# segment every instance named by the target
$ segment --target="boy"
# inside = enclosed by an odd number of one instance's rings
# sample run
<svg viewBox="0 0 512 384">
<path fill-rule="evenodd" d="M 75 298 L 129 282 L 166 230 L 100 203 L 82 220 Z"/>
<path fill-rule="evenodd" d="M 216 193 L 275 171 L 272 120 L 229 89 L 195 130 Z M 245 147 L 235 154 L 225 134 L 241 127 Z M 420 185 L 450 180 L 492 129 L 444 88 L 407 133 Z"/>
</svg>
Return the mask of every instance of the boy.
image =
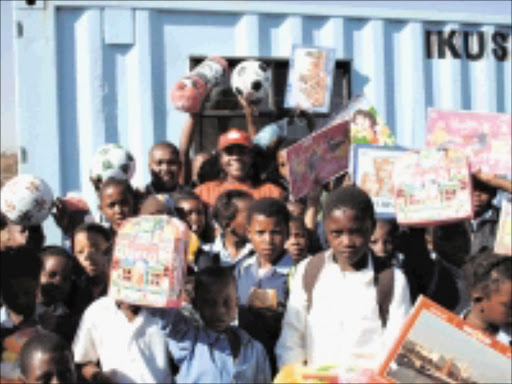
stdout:
<svg viewBox="0 0 512 384">
<path fill-rule="evenodd" d="M 398 332 L 410 308 L 409 292 L 405 276 L 397 269 L 377 269 L 380 263 L 371 253 L 369 245 L 371 236 L 375 227 L 374 209 L 370 197 L 362 190 L 352 185 L 336 189 L 330 193 L 324 206 L 323 215 L 324 225 L 330 249 L 300 263 L 292 283 L 291 292 L 282 326 L 282 331 L 276 349 L 279 366 L 290 363 L 303 364 L 314 367 L 326 364 L 334 364 L 345 368 L 352 367 L 376 368 L 379 358 L 378 353 L 386 350 Z"/>
<path fill-rule="evenodd" d="M 25 341 L 39 330 L 39 324 L 35 316 L 36 300 L 36 295 L 39 282 L 39 276 L 41 268 L 41 262 L 34 250 L 28 247 L 7 248 L 0 256 L 1 265 L 1 300 L 4 306 L 0 310 L 1 363 L 0 377 L 4 380 L 20 380 L 19 357 L 20 349 Z"/>
<path fill-rule="evenodd" d="M 32 337 L 23 345 L 20 355 L 20 366 L 23 383 L 76 383 L 76 375 L 71 351 L 67 343 L 57 335 L 49 332 L 43 332 Z"/>
<path fill-rule="evenodd" d="M 285 203 L 276 199 L 260 199 L 252 202 L 247 213 L 247 225 L 248 235 L 256 254 L 248 258 L 238 265 L 235 272 L 241 304 L 260 306 L 256 302 L 269 299 L 270 306 L 274 308 L 285 305 L 288 293 L 287 282 L 287 277 L 293 264 L 292 256 L 285 250 L 285 243 L 288 237 L 289 213 Z"/>
<path fill-rule="evenodd" d="M 193 305 L 199 313 L 204 325 L 200 326 L 192 322 L 178 311 L 174 310 L 159 312 L 162 317 L 164 330 L 167 336 L 169 348 L 175 362 L 179 367 L 179 372 L 176 377 L 177 383 L 267 383 L 271 381 L 270 370 L 266 354 L 261 344 L 254 340 L 243 330 L 232 324 L 237 315 L 237 301 L 236 282 L 231 268 L 217 267 L 211 267 L 200 270 L 195 276 Z"/>
<path fill-rule="evenodd" d="M 174 193 L 171 195 L 173 200 L 176 213 L 179 218 L 187 223 L 192 231 L 196 234 L 203 244 L 206 243 L 211 242 L 214 236 L 214 229 L 212 223 L 207 220 L 207 215 L 206 208 L 197 194 L 191 191 L 180 191 Z"/>
<path fill-rule="evenodd" d="M 253 249 L 247 237 L 247 231 L 246 218 L 247 210 L 250 204 L 254 199 L 248 192 L 240 190 L 228 190 L 220 195 L 217 199 L 213 211 L 213 217 L 215 221 L 220 228 L 221 232 L 217 237 L 213 243 L 203 246 L 203 250 L 211 254 L 218 254 L 220 259 L 220 266 L 235 266 L 253 254 Z"/>
<path fill-rule="evenodd" d="M 118 230 L 125 219 L 135 215 L 137 208 L 136 194 L 132 187 L 128 181 L 109 178 L 102 185 L 100 191 L 100 207 L 102 213 L 111 226 L 111 230 L 114 235 Z"/>
<path fill-rule="evenodd" d="M 73 343 L 73 348 L 75 363 L 80 365 L 81 373 L 86 380 L 95 382 L 152 383 L 167 383 L 172 382 L 170 367 L 170 358 L 164 335 L 160 328 L 158 319 L 151 315 L 147 309 L 115 300 L 109 296 L 105 296 L 92 303 L 86 310 L 83 315 Z"/>
<path fill-rule="evenodd" d="M 490 251 L 486 251 L 478 254 L 471 258 L 464 268 L 466 276 L 466 280 L 471 294 L 471 307 L 467 310 L 463 316 L 468 323 L 477 329 L 490 335 L 497 338 L 500 341 L 512 347 L 511 329 L 512 323 L 512 257 L 496 255 Z"/>
</svg>

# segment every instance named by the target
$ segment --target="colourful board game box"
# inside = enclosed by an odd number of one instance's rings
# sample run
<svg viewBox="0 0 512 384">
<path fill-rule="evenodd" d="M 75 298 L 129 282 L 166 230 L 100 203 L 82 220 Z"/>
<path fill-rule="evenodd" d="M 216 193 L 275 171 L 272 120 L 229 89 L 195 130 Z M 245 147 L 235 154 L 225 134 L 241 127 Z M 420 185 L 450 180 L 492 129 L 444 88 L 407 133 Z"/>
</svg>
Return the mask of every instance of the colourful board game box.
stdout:
<svg viewBox="0 0 512 384">
<path fill-rule="evenodd" d="M 499 254 L 507 255 L 512 256 L 512 205 L 509 199 L 503 198 L 500 216 L 496 238 L 495 243 L 495 252 Z"/>
<path fill-rule="evenodd" d="M 511 114 L 495 113 L 487 113 L 464 111 L 447 111 L 430 108 L 428 112 L 428 117 L 426 146 L 430 148 L 462 148 L 468 157 L 472 172 L 480 169 L 484 173 L 507 175 L 512 174 L 512 166 L 511 153 L 512 149 L 511 120 Z"/>
<path fill-rule="evenodd" d="M 333 80 L 333 75 L 335 56 L 335 50 L 330 48 L 301 46 L 294 44 L 292 55 L 290 59 L 290 67 L 286 89 L 284 107 L 287 108 L 297 108 L 299 105 L 302 109 L 314 112 L 328 112 L 330 107 L 330 103 Z"/>
<path fill-rule="evenodd" d="M 511 361 L 512 349 L 494 338 L 473 328 L 460 317 L 445 309 L 421 295 L 411 312 L 394 344 L 378 370 L 378 374 L 386 383 L 510 383 L 512 379 Z"/>
<path fill-rule="evenodd" d="M 288 165 L 288 169 L 290 192 L 293 198 L 297 199 L 307 194 L 311 189 L 313 185 L 313 179 L 315 175 L 323 183 L 346 171 L 348 166 L 349 148 L 350 150 L 349 137 L 349 122 L 345 121 L 315 132 L 301 140 L 284 151 Z"/>
<path fill-rule="evenodd" d="M 428 225 L 445 223 L 473 218 L 472 193 L 472 187 L 468 164 L 465 154 L 461 151 L 456 149 L 443 150 L 437 149 L 425 149 L 418 151 L 409 151 L 398 158 L 395 162 L 393 176 L 396 218 L 399 224 L 408 225 Z"/>
<path fill-rule="evenodd" d="M 187 257 L 191 233 L 186 224 L 180 220 L 164 215 L 155 215 L 153 216 L 140 216 L 126 220 L 118 232 L 115 242 L 111 272 L 109 295 L 116 299 L 133 304 L 155 307 L 178 307 L 181 303 L 180 296 L 184 285 Z"/>
<path fill-rule="evenodd" d="M 351 148 L 350 163 L 350 169 L 354 183 L 367 192 L 372 199 L 374 206 L 377 219 L 391 219 L 395 217 L 395 204 L 394 197 L 393 176 L 394 162 L 407 150 L 398 146 L 388 147 L 364 144 L 353 144 Z"/>
</svg>

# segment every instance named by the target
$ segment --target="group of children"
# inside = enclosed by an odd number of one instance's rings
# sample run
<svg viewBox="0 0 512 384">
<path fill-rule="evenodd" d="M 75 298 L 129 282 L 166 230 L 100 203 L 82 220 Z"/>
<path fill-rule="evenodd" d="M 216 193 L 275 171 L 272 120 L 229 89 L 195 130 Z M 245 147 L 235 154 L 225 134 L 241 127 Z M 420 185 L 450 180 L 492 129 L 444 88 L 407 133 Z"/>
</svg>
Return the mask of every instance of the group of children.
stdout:
<svg viewBox="0 0 512 384">
<path fill-rule="evenodd" d="M 67 246 L 45 246 L 41 227 L 18 227 L 2 214 L 1 231 L 1 307 L 2 382 L 238 382 L 270 382 L 284 364 L 302 364 L 313 367 L 328 364 L 374 369 L 393 342 L 417 297 L 422 294 L 464 317 L 472 326 L 510 345 L 512 320 L 512 258 L 492 253 L 500 209 L 492 204 L 498 188 L 510 190 L 509 183 L 491 175 L 474 174 L 475 220 L 426 228 L 405 228 L 392 221 L 376 221 L 371 198 L 345 175 L 326 186 L 317 183 L 308 196 L 295 202 L 289 198 L 283 149 L 292 142 L 283 139 L 272 148 L 263 150 L 252 145 L 255 129 L 230 129 L 220 136 L 215 154 L 198 154 L 192 162 L 188 155 L 196 116 L 189 116 L 178 148 L 169 142 L 156 143 L 149 152 L 150 184 L 137 190 L 126 180 L 111 178 L 95 184 L 101 215 L 96 221 L 64 225 L 72 222 L 61 209 L 54 217 L 68 239 Z M 108 296 L 110 263 L 117 233 L 124 220 L 135 215 L 173 215 L 187 223 L 199 242 L 194 258 L 189 261 L 183 308 L 150 308 L 117 301 Z M 259 155 L 270 159 L 262 170 Z"/>
</svg>

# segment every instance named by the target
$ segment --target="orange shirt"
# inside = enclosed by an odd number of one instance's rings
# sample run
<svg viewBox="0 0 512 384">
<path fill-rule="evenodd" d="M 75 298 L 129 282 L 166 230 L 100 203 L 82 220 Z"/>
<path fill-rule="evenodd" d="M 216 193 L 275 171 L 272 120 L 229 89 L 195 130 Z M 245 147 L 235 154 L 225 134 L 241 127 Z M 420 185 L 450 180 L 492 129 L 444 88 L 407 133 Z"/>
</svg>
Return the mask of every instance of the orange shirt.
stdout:
<svg viewBox="0 0 512 384">
<path fill-rule="evenodd" d="M 228 190 L 235 189 L 247 191 L 256 199 L 267 197 L 268 198 L 275 198 L 279 199 L 283 197 L 284 191 L 276 185 L 268 183 L 259 185 L 258 187 L 253 187 L 247 184 L 231 183 L 220 181 L 212 181 L 200 185 L 193 190 L 200 196 L 201 200 L 211 207 L 214 205 L 216 200 L 219 195 Z"/>
</svg>

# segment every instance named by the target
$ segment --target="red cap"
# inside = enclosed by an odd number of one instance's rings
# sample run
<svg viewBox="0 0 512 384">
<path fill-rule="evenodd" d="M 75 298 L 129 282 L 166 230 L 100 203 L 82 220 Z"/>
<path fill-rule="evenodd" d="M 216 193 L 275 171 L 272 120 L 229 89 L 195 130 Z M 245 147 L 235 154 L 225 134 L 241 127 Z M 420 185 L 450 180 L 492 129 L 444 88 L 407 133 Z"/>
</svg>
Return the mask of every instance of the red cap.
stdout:
<svg viewBox="0 0 512 384">
<path fill-rule="evenodd" d="M 220 150 L 224 150 L 228 146 L 237 144 L 242 145 L 247 147 L 251 147 L 252 143 L 251 139 L 249 134 L 237 128 L 231 128 L 226 132 L 219 137 L 218 146 Z"/>
</svg>

